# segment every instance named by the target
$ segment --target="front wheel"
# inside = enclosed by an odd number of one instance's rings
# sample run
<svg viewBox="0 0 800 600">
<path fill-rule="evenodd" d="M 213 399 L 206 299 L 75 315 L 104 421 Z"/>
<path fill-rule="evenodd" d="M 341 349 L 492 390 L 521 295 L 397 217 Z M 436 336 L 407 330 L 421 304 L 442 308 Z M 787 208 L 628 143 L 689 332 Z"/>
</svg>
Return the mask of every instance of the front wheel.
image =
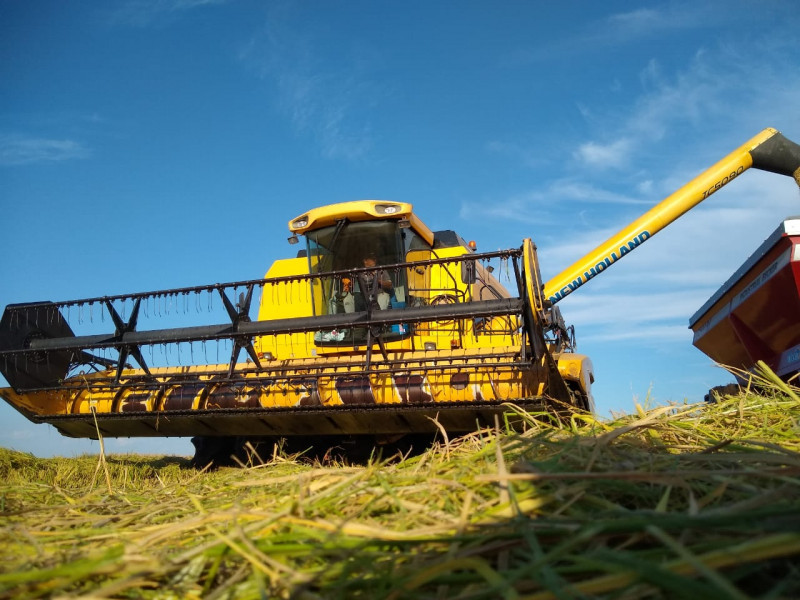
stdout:
<svg viewBox="0 0 800 600">
<path fill-rule="evenodd" d="M 234 436 L 197 436 L 190 439 L 195 448 L 195 454 L 191 461 L 191 466 L 197 469 L 215 469 L 221 467 L 231 467 L 247 464 L 248 458 L 246 447 L 246 439 Z"/>
</svg>

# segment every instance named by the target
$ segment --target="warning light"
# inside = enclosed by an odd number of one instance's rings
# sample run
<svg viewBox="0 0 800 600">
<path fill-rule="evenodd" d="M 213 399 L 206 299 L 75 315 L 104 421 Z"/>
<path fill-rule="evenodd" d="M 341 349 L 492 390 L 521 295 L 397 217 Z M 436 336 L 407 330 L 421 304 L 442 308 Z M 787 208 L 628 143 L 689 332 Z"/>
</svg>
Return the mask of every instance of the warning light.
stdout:
<svg viewBox="0 0 800 600">
<path fill-rule="evenodd" d="M 475 251 L 477 247 L 476 243 L 473 239 L 473 241 L 469 241 L 468 245 L 470 249 L 470 250 Z"/>
</svg>

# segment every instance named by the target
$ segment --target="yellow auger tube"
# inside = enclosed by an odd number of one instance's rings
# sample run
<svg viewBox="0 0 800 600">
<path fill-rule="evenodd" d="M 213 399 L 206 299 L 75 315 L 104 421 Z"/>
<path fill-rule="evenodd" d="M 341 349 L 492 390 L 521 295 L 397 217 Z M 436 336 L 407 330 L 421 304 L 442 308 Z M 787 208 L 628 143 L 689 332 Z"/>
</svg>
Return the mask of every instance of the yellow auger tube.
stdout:
<svg viewBox="0 0 800 600">
<path fill-rule="evenodd" d="M 799 147 L 785 138 L 775 129 L 767 128 L 675 192 L 545 284 L 544 294 L 552 303 L 556 303 L 600 273 L 715 192 L 753 166 L 766 170 L 789 175 L 796 173 Z M 760 161 L 755 160 L 753 151 L 773 137 L 778 141 L 759 157 Z"/>
</svg>

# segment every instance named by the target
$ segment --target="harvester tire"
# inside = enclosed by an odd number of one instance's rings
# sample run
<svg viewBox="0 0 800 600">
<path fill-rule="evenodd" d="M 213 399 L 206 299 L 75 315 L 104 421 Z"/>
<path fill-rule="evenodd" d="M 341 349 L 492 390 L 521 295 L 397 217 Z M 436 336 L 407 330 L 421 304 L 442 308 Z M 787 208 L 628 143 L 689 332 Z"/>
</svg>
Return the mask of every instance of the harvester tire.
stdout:
<svg viewBox="0 0 800 600">
<path fill-rule="evenodd" d="M 239 437 L 231 436 L 197 436 L 190 439 L 195 447 L 195 454 L 191 461 L 192 468 L 213 470 L 222 467 L 232 467 L 246 464 L 247 458 L 245 450 L 245 440 Z"/>
</svg>

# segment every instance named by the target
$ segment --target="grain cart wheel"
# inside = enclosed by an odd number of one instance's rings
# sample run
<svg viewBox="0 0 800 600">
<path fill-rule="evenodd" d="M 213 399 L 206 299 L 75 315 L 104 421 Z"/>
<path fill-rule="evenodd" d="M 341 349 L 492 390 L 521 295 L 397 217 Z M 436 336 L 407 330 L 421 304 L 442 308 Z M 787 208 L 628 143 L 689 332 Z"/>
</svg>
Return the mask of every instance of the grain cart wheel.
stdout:
<svg viewBox="0 0 800 600">
<path fill-rule="evenodd" d="M 727 396 L 734 396 L 740 394 L 742 387 L 738 384 L 734 383 L 730 384 L 716 386 L 710 389 L 708 393 L 704 397 L 704 401 L 707 403 L 713 404 L 718 402 L 720 398 Z"/>
</svg>

